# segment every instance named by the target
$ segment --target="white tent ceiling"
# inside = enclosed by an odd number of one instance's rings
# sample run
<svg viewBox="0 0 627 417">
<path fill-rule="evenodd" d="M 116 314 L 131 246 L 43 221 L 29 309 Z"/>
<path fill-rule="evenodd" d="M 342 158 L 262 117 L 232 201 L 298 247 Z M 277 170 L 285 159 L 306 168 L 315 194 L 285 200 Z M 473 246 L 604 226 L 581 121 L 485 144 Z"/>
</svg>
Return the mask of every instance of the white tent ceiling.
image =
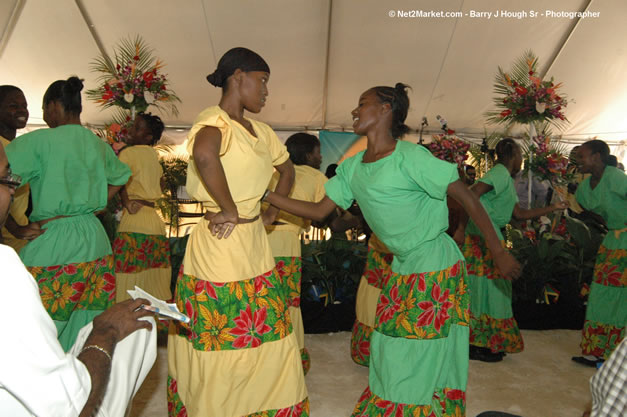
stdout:
<svg viewBox="0 0 627 417">
<path fill-rule="evenodd" d="M 220 92 L 205 81 L 205 76 L 214 69 L 218 58 L 233 46 L 245 46 L 260 53 L 271 65 L 270 98 L 258 118 L 279 129 L 351 128 L 351 113 L 361 92 L 374 85 L 392 85 L 399 80 L 413 87 L 408 124 L 417 129 L 424 114 L 436 131 L 435 115 L 442 114 L 459 133 L 481 136 L 485 125 L 490 131 L 500 128 L 486 125 L 483 113 L 492 109 L 492 84 L 498 65 L 506 69 L 528 48 L 540 57 L 540 69 L 564 84 L 562 92 L 575 101 L 569 104 L 566 114 L 571 123 L 563 133 L 567 139 L 580 140 L 595 136 L 615 143 L 627 138 L 627 24 L 627 0 L 413 0 L 183 0 L 1 0 L 0 5 L 0 84 L 14 84 L 23 89 L 29 102 L 30 124 L 42 124 L 41 99 L 50 82 L 76 74 L 86 79 L 86 88 L 95 88 L 97 75 L 89 71 L 89 63 L 100 53 L 99 46 L 110 54 L 118 40 L 141 35 L 165 63 L 171 86 L 182 99 L 178 118 L 162 117 L 168 126 L 189 126 L 201 109 L 218 101 Z M 462 11 L 463 18 L 390 18 L 389 11 Z M 109 113 L 85 99 L 83 121 L 98 125 L 108 120 Z M 527 18 L 471 18 L 471 11 L 497 11 L 527 11 Z M 589 10 L 600 16 L 578 19 L 541 16 L 548 9 L 561 12 Z M 532 18 L 530 11 L 539 12 Z"/>
</svg>

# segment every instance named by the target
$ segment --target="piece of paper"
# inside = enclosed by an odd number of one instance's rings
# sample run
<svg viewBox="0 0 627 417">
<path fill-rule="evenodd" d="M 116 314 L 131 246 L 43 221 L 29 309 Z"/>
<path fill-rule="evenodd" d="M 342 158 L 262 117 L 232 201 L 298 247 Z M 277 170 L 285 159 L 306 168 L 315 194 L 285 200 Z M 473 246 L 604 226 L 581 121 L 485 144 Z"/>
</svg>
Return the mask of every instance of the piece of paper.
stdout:
<svg viewBox="0 0 627 417">
<path fill-rule="evenodd" d="M 172 319 L 178 320 L 185 323 L 189 323 L 191 321 L 189 317 L 179 311 L 176 304 L 168 303 L 153 296 L 135 285 L 135 290 L 127 290 L 128 293 L 133 299 L 142 298 L 149 300 L 151 304 L 150 306 L 144 306 L 143 308 L 147 310 L 152 311 L 162 316 Z"/>
</svg>

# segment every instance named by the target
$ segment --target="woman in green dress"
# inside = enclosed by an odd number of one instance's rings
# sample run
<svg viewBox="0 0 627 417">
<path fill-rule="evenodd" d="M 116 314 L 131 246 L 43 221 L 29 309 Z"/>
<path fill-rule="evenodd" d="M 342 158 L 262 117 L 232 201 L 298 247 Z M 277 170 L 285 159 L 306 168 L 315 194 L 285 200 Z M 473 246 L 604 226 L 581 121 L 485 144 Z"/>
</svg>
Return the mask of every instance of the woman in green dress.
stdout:
<svg viewBox="0 0 627 417">
<path fill-rule="evenodd" d="M 605 142 L 598 140 L 593 140 L 585 143 L 579 148 L 577 161 L 581 172 L 592 174 L 579 185 L 575 196 L 578 202 L 583 208 L 600 216 L 609 229 L 598 252 L 587 307 L 581 345 L 582 353 L 587 356 L 573 358 L 574 361 L 594 366 L 600 361 L 607 359 L 624 338 L 627 319 L 627 176 L 620 169 L 606 165 L 610 150 Z"/>
<path fill-rule="evenodd" d="M 470 341 L 470 358 L 487 362 L 494 362 L 502 360 L 505 353 L 516 353 L 523 350 L 523 341 L 512 311 L 512 281 L 503 276 L 495 269 L 491 250 L 486 245 L 482 233 L 474 222 L 470 221 L 466 228 L 466 235 L 463 250 L 466 261 L 471 298 Z M 526 210 L 519 206 L 513 178 L 521 169 L 522 151 L 512 138 L 507 138 L 500 141 L 496 146 L 497 162 L 494 167 L 475 183 L 471 189 L 474 194 L 479 197 L 493 224 L 500 241 L 504 244 L 504 239 L 500 230 L 513 218 L 524 220 L 545 215 L 553 211 L 565 209 L 568 203 L 559 202 L 548 207 Z"/>
<path fill-rule="evenodd" d="M 358 107 L 352 111 L 354 133 L 367 136 L 367 149 L 344 161 L 337 169 L 337 175 L 326 184 L 326 197 L 319 203 L 297 201 L 269 192 L 266 201 L 282 209 L 304 217 L 321 220 L 338 206 L 346 209 L 356 199 L 368 224 L 394 255 L 390 273 L 384 278 L 376 309 L 375 323 L 370 342 L 369 384 L 355 408 L 353 416 L 465 415 L 465 393 L 468 374 L 469 302 L 463 257 L 454 241 L 445 233 L 448 225 L 447 193 L 457 199 L 480 227 L 496 255 L 496 262 L 506 276 L 515 277 L 520 273 L 520 266 L 501 246 L 488 217 L 478 200 L 459 179 L 456 165 L 435 158 L 425 147 L 399 140 L 409 129 L 405 124 L 409 103 L 405 84 L 398 83 L 395 87 L 376 87 L 369 89 L 360 96 Z"/>
<path fill-rule="evenodd" d="M 129 179 L 131 172 L 128 166 L 119 161 L 110 147 L 89 130 L 80 125 L 82 81 L 75 76 L 65 80 L 54 81 L 46 91 L 43 101 L 43 116 L 50 129 L 41 129 L 21 136 L 5 148 L 13 172 L 22 177 L 24 183 L 30 183 L 33 205 L 29 228 L 42 228 L 45 232 L 27 244 L 20 253 L 20 257 L 38 283 L 43 304 L 55 322 L 61 344 L 66 350 L 71 347 L 79 330 L 96 316 L 111 306 L 115 299 L 115 275 L 111 245 L 104 229 L 94 213 L 104 208 L 109 200 Z"/>
</svg>

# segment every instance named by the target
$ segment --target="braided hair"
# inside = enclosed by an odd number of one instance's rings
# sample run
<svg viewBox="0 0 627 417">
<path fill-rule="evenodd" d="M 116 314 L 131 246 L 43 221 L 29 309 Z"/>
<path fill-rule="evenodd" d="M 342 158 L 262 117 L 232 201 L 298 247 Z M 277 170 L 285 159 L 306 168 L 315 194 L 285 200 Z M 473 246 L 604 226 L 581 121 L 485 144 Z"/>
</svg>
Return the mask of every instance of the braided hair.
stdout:
<svg viewBox="0 0 627 417">
<path fill-rule="evenodd" d="M 160 139 L 164 130 L 164 124 L 161 119 L 157 116 L 150 113 L 139 113 L 137 116 L 142 118 L 145 121 L 152 136 L 152 143 L 149 145 L 154 146 Z"/>
<path fill-rule="evenodd" d="M 383 86 L 377 86 L 372 89 L 381 103 L 389 103 L 392 109 L 393 117 L 391 129 L 391 133 L 394 138 L 399 139 L 409 132 L 409 127 L 404 123 L 408 113 L 409 105 L 409 99 L 407 93 L 407 88 L 411 88 L 403 83 L 397 83 L 395 87 Z"/>
<path fill-rule="evenodd" d="M 285 143 L 292 163 L 296 165 L 307 165 L 307 155 L 313 152 L 316 147 L 320 147 L 320 142 L 316 136 L 304 132 L 300 132 L 290 136 Z"/>
<path fill-rule="evenodd" d="M 590 150 L 592 154 L 598 153 L 600 156 L 600 158 L 604 165 L 608 165 L 609 160 L 610 152 L 608 145 L 604 141 L 600 140 L 592 140 L 586 142 L 581 145 L 586 147 Z"/>
</svg>

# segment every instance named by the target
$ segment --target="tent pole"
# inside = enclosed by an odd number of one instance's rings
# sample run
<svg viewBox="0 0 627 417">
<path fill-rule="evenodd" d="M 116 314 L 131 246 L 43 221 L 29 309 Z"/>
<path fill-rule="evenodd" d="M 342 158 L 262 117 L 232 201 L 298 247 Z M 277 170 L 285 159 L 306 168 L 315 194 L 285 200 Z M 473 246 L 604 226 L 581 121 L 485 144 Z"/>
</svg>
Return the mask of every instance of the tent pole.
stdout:
<svg viewBox="0 0 627 417">
<path fill-rule="evenodd" d="M 6 26 L 0 38 L 0 57 L 2 56 L 5 49 L 8 44 L 9 40 L 16 25 L 19 19 L 22 10 L 25 4 L 25 0 L 17 0 L 9 18 Z"/>
<path fill-rule="evenodd" d="M 329 73 L 330 49 L 330 41 L 332 18 L 333 0 L 329 0 L 328 5 L 328 17 L 327 34 L 326 45 L 325 64 L 323 86 L 322 109 L 321 127 L 323 130 L 326 126 L 327 108 L 328 91 Z"/>
<path fill-rule="evenodd" d="M 572 36 L 579 23 L 583 20 L 580 16 L 575 22 L 564 40 L 560 46 L 558 50 L 550 61 L 550 62 L 546 70 L 542 71 L 540 79 L 543 79 L 549 72 L 553 66 L 559 56 L 560 56 L 566 45 Z M 593 1 L 594 0 L 588 0 L 588 2 L 581 12 L 584 13 L 589 9 Z"/>
<path fill-rule="evenodd" d="M 111 67 L 115 67 L 114 66 L 96 30 L 95 26 L 93 22 L 89 16 L 83 4 L 82 0 L 75 0 L 75 4 L 76 4 L 83 19 L 102 56 L 107 60 Z"/>
</svg>

